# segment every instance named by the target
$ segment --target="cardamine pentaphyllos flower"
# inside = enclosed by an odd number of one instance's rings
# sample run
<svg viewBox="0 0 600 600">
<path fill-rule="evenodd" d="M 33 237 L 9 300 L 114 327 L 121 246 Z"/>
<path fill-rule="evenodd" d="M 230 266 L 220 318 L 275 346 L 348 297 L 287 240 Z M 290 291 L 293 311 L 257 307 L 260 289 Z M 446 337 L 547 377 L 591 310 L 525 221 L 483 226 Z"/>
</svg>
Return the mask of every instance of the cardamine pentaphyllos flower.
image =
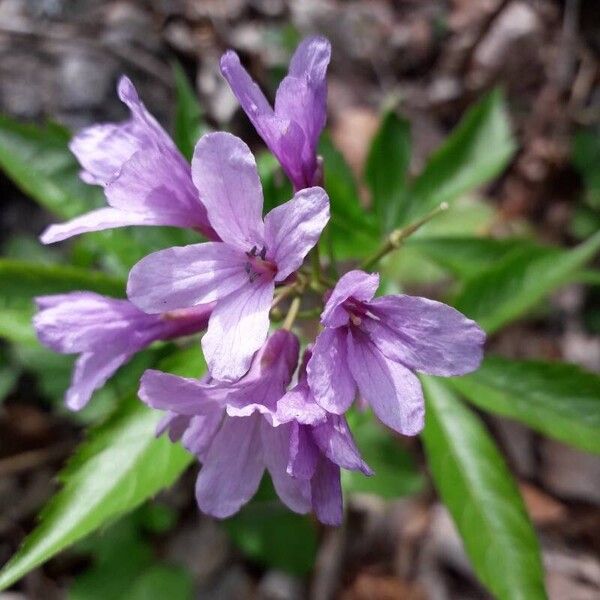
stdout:
<svg viewBox="0 0 600 600">
<path fill-rule="evenodd" d="M 212 306 L 203 306 L 192 309 L 163 314 L 149 315 L 141 311 L 128 301 L 104 296 L 91 292 L 75 292 L 35 298 L 39 311 L 35 316 L 33 322 L 37 335 L 42 344 L 59 353 L 80 355 L 76 362 L 71 384 L 64 399 L 71 410 L 79 410 L 86 405 L 94 391 L 99 388 L 126 362 L 135 354 L 157 340 L 165 340 L 198 332 L 206 328 Z"/>
<path fill-rule="evenodd" d="M 310 482 L 311 505 L 318 519 L 325 524 L 340 525 L 343 517 L 343 500 L 340 476 L 340 469 L 360 471 L 369 476 L 373 474 L 361 457 L 344 416 L 328 413 L 317 404 L 307 382 L 306 371 L 306 364 L 311 355 L 311 349 L 306 349 L 301 367 L 297 385 L 287 392 L 278 403 L 274 423 L 291 423 L 290 453 L 287 472 L 297 478 L 306 480 Z"/>
<path fill-rule="evenodd" d="M 221 57 L 221 71 L 244 110 L 258 132 L 280 163 L 297 190 L 321 184 L 322 170 L 317 157 L 317 146 L 319 137 L 326 123 L 326 101 L 327 91 L 326 74 L 331 54 L 331 46 L 328 40 L 322 37 L 309 37 L 300 43 L 291 60 L 288 74 L 282 81 L 276 93 L 274 109 L 256 84 L 241 64 L 237 54 L 230 50 Z"/>
<path fill-rule="evenodd" d="M 359 456 L 344 418 L 336 415 L 329 415 L 312 400 L 304 376 L 293 390 L 284 394 L 297 365 L 299 344 L 295 335 L 285 330 L 278 330 L 267 341 L 254 358 L 249 372 L 236 383 L 219 382 L 208 377 L 202 380 L 188 379 L 150 370 L 142 377 L 139 396 L 150 407 L 170 411 L 159 425 L 157 435 L 167 431 L 172 441 L 181 440 L 184 446 L 198 457 L 202 465 L 196 485 L 197 502 L 202 511 L 220 518 L 231 516 L 254 495 L 265 470 L 269 471 L 276 491 L 283 502 L 295 512 L 306 513 L 312 508 L 321 521 L 328 524 L 340 524 L 342 516 L 342 499 L 340 483 L 340 467 L 372 473 Z"/>
<path fill-rule="evenodd" d="M 192 164 L 193 180 L 206 207 L 209 221 L 223 242 L 208 242 L 158 251 L 139 261 L 131 270 L 128 283 L 128 298 L 147 313 L 163 312 L 216 301 L 202 345 L 210 373 L 215 379 L 231 381 L 239 378 L 247 371 L 253 355 L 263 344 L 268 334 L 270 310 L 275 284 L 283 281 L 300 268 L 307 253 L 316 243 L 329 219 L 329 199 L 323 188 L 315 187 L 297 192 L 291 200 L 275 208 L 262 219 L 263 195 L 255 160 L 246 144 L 232 134 L 220 132 L 204 135 L 196 146 Z"/>
<path fill-rule="evenodd" d="M 291 424 L 273 427 L 266 416 L 276 410 L 277 401 L 282 397 L 297 366 L 299 347 L 298 339 L 289 331 L 279 330 L 272 335 L 256 355 L 247 374 L 236 383 L 219 382 L 209 378 L 202 380 L 184 378 L 152 370 L 147 371 L 142 377 L 139 394 L 140 399 L 153 408 L 170 411 L 165 420 L 159 427 L 159 432 L 168 429 L 171 439 L 182 438 L 185 447 L 196 454 L 202 465 L 196 484 L 196 498 L 201 511 L 223 519 L 235 513 L 255 494 L 265 469 L 269 471 L 277 494 L 288 507 L 296 512 L 305 513 L 310 510 L 310 492 L 308 482 L 291 477 L 287 472 Z"/>
<path fill-rule="evenodd" d="M 424 298 L 405 295 L 392 295 L 374 298 L 379 282 L 379 275 L 356 270 L 347 273 L 338 281 L 329 298 L 321 315 L 321 324 L 325 327 L 317 338 L 307 368 L 309 386 L 318 404 L 330 413 L 343 414 L 353 402 L 358 387 L 362 400 L 368 403 L 382 422 L 402 434 L 415 435 L 422 430 L 424 422 L 424 403 L 421 385 L 414 371 L 443 376 L 463 375 L 477 369 L 482 359 L 485 335 L 478 325 L 455 309 L 442 303 Z"/>
<path fill-rule="evenodd" d="M 81 177 L 85 182 L 102 186 L 109 206 L 91 211 L 66 222 L 49 226 L 40 238 L 43 243 L 52 243 L 83 233 L 133 225 L 162 225 L 196 229 L 209 239 L 219 239 L 207 220 L 206 211 L 191 180 L 190 166 L 169 136 L 145 107 L 131 81 L 123 75 L 118 84 L 119 97 L 131 111 L 131 116 L 126 122 L 98 124 L 84 129 L 71 140 L 70 148 L 82 166 Z"/>
</svg>

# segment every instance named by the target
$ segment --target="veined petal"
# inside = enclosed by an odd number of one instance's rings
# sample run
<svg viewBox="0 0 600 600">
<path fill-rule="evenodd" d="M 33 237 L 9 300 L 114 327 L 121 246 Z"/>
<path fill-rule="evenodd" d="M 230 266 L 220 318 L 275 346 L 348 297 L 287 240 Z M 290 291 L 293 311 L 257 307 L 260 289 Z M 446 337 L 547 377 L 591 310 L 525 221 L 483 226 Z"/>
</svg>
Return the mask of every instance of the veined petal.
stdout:
<svg viewBox="0 0 600 600">
<path fill-rule="evenodd" d="M 313 347 L 312 354 L 307 366 L 308 383 L 316 401 L 326 411 L 336 414 L 341 414 L 348 410 L 354 399 L 356 391 L 356 385 L 347 364 L 347 345 L 346 338 L 348 334 L 346 328 L 334 329 L 325 328 L 318 336 Z"/>
<path fill-rule="evenodd" d="M 291 477 L 287 471 L 290 449 L 291 424 L 273 427 L 263 420 L 261 426 L 265 463 L 270 474 L 276 491 L 281 500 L 292 510 L 299 513 L 307 513 L 310 509 L 310 487 L 308 481 Z"/>
<path fill-rule="evenodd" d="M 377 273 L 369 274 L 359 270 L 354 270 L 348 272 L 339 279 L 329 298 L 321 315 L 321 323 L 327 327 L 339 327 L 347 324 L 349 318 L 348 314 L 342 305 L 347 300 L 351 298 L 361 302 L 366 302 L 372 299 L 379 285 L 379 276 Z"/>
<path fill-rule="evenodd" d="M 164 216 L 151 213 L 126 212 L 115 208 L 107 207 L 94 210 L 74 218 L 64 223 L 50 225 L 40 236 L 40 241 L 45 244 L 58 242 L 79 234 L 135 225 L 165 225 Z"/>
<path fill-rule="evenodd" d="M 236 292 L 218 301 L 211 315 L 207 331 L 202 340 L 202 346 L 211 375 L 216 379 L 226 381 L 233 381 L 238 379 L 248 371 L 253 355 L 263 344 L 268 334 L 269 322 L 269 313 L 274 291 L 274 282 L 264 282 L 257 280 L 253 283 L 249 283 L 247 277 L 245 285 Z"/>
<path fill-rule="evenodd" d="M 319 521 L 328 525 L 337 526 L 341 524 L 343 516 L 343 502 L 340 477 L 340 468 L 326 458 L 321 457 L 318 462 L 311 483 L 311 502 L 316 515 Z"/>
<path fill-rule="evenodd" d="M 317 462 L 319 459 L 319 450 L 312 437 L 309 427 L 301 425 L 296 422 L 291 422 L 290 438 L 289 459 L 287 467 L 287 473 L 292 476 L 301 479 L 310 480 L 314 474 Z"/>
<path fill-rule="evenodd" d="M 346 420 L 343 416 L 334 415 L 330 415 L 327 422 L 316 425 L 312 430 L 314 439 L 319 448 L 327 458 L 340 467 L 350 470 L 360 470 L 366 475 L 373 475 L 372 471 L 363 460 L 357 447 L 356 446 Z"/>
<path fill-rule="evenodd" d="M 139 398 L 151 408 L 168 411 L 181 415 L 192 416 L 212 411 L 219 409 L 222 413 L 224 397 L 226 393 L 218 387 L 212 386 L 197 379 L 181 377 L 155 370 L 146 370 L 141 379 L 138 394 Z"/>
<path fill-rule="evenodd" d="M 304 39 L 297 47 L 291 60 L 288 73 L 292 76 L 299 77 L 306 77 L 313 86 L 317 89 L 325 83 L 326 75 L 331 56 L 331 44 L 324 36 L 312 36 Z"/>
<path fill-rule="evenodd" d="M 301 158 L 305 142 L 305 136 L 301 126 L 293 122 L 289 119 L 276 116 L 271 106 L 260 89 L 241 64 L 239 58 L 236 53 L 230 50 L 224 54 L 221 60 L 221 71 L 246 114 L 259 134 L 273 153 L 278 159 L 297 189 L 306 188 L 302 167 Z"/>
<path fill-rule="evenodd" d="M 140 260 L 130 271 L 127 291 L 130 301 L 147 313 L 157 313 L 204 304 L 224 297 L 248 284 L 248 277 L 244 270 L 246 257 L 236 249 L 218 241 L 179 247 L 174 247 L 153 253 Z"/>
<path fill-rule="evenodd" d="M 403 366 L 386 358 L 369 339 L 367 335 L 355 331 L 348 334 L 348 363 L 361 395 L 370 405 L 377 416 L 387 426 L 404 435 L 417 435 L 424 427 L 424 401 L 420 381 L 412 372 Z"/>
<path fill-rule="evenodd" d="M 364 327 L 371 335 L 373 341 L 385 356 L 412 369 L 435 375 L 446 376 L 462 375 L 477 370 L 483 357 L 483 348 L 485 341 L 485 334 L 477 324 L 455 309 L 443 303 L 424 298 L 404 295 L 378 297 L 370 303 L 369 308 L 380 320 L 365 319 Z"/>
<path fill-rule="evenodd" d="M 192 181 L 190 167 L 177 151 L 163 151 L 156 147 L 149 147 L 135 153 L 122 167 L 119 175 L 106 186 L 105 193 L 108 203 L 112 206 L 125 212 L 133 212 L 153 216 L 156 224 L 168 225 L 187 228 L 192 227 L 200 231 L 210 239 L 219 239 L 209 223 L 204 205 L 200 201 L 197 191 Z"/>
<path fill-rule="evenodd" d="M 226 417 L 221 428 L 214 438 L 206 454 L 196 484 L 196 497 L 200 510 L 217 518 L 225 518 L 234 514 L 246 503 L 250 500 L 257 490 L 264 471 L 264 459 L 260 427 L 262 419 L 259 414 L 246 418 L 236 418 Z"/>
<path fill-rule="evenodd" d="M 293 199 L 275 208 L 265 216 L 265 240 L 267 247 L 267 256 L 277 264 L 278 270 L 275 281 L 282 281 L 299 268 L 308 252 L 318 241 L 321 234 L 329 219 L 329 198 L 323 189 L 319 187 L 312 187 L 296 193 Z"/>
<path fill-rule="evenodd" d="M 262 217 L 263 198 L 261 185 L 254 157 L 245 143 L 231 134 L 223 132 L 205 134 L 196 146 L 192 162 L 192 178 L 207 212 L 209 221 L 222 240 L 244 252 L 250 251 L 253 246 L 259 247 L 263 244 L 264 228 Z"/>
<path fill-rule="evenodd" d="M 111 347 L 135 348 L 143 344 L 143 334 L 154 330 L 157 317 L 145 314 L 126 300 L 113 298 L 90 292 L 72 292 L 49 296 L 37 297 L 36 301 L 39 311 L 34 317 L 33 322 L 36 333 L 42 344 L 58 352 L 65 353 L 75 353 L 95 350 L 110 343 Z"/>
<path fill-rule="evenodd" d="M 107 345 L 97 350 L 83 353 L 78 357 L 70 386 L 66 393 L 65 402 L 69 409 L 76 411 L 82 409 L 89 401 L 94 391 L 98 389 L 131 357 L 134 352 Z"/>
</svg>

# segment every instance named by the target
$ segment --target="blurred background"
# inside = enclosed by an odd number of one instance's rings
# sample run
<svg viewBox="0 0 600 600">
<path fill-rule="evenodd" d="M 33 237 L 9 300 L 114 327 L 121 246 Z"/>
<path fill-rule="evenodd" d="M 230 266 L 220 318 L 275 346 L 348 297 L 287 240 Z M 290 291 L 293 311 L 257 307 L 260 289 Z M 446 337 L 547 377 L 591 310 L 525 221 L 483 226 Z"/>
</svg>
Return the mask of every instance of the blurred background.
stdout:
<svg viewBox="0 0 600 600">
<path fill-rule="evenodd" d="M 597 0 L 402 0 L 394 1 L 287 0 L 157 0 L 153 2 L 74 0 L 0 0 L 0 113 L 27 122 L 56 121 L 74 130 L 94 122 L 126 118 L 114 88 L 121 73 L 131 76 L 149 110 L 172 130 L 174 102 L 173 64 L 176 60 L 198 95 L 207 127 L 231 129 L 258 150 L 260 142 L 218 71 L 221 52 L 233 47 L 271 98 L 297 42 L 306 34 L 319 32 L 332 40 L 333 58 L 329 73 L 329 127 L 331 139 L 355 173 L 360 174 L 383 108 L 396 104 L 412 124 L 413 148 L 411 171 L 417 172 L 471 104 L 497 85 L 503 86 L 519 150 L 505 172 L 484 190 L 484 227 L 498 235 L 523 232 L 554 245 L 570 246 L 600 229 L 600 7 Z M 197 514 L 192 492 L 196 467 L 191 467 L 173 489 L 30 574 L 2 599 L 37 598 L 49 599 L 176 598 L 299 600 L 303 598 L 358 600 L 377 599 L 472 599 L 489 597 L 476 582 L 450 518 L 425 479 L 408 471 L 391 500 L 359 493 L 347 499 L 348 517 L 343 529 L 309 528 L 289 515 L 257 514 L 223 525 Z M 82 437 L 83 426 L 99 417 L 92 412 L 75 418 L 59 407 L 72 363 L 50 353 L 0 346 L 0 564 L 4 564 L 36 522 L 34 517 L 56 488 L 55 474 Z M 484 416 L 519 479 L 526 503 L 541 538 L 550 596 L 556 600 L 594 600 L 600 598 L 600 459 L 546 439 L 513 421 Z M 552 315 L 507 327 L 493 342 L 495 350 L 510 357 L 558 358 L 600 371 L 600 287 L 569 286 L 553 297 Z M 0 173 L 0 254 L 39 261 L 60 260 L 61 247 L 41 249 L 35 238 L 52 218 Z M 409 268 L 417 292 L 434 285 Z M 416 462 L 423 461 L 418 441 L 404 442 Z"/>
</svg>

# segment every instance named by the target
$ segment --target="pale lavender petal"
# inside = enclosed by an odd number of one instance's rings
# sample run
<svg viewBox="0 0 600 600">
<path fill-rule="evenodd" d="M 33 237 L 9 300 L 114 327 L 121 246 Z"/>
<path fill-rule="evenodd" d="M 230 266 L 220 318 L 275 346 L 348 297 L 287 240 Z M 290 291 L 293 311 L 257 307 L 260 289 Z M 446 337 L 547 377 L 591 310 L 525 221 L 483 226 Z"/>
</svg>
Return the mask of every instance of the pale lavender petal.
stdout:
<svg viewBox="0 0 600 600">
<path fill-rule="evenodd" d="M 277 409 L 274 419 L 274 423 L 285 423 L 293 421 L 303 424 L 311 425 L 325 421 L 327 415 L 326 411 L 317 404 L 314 399 L 307 382 L 305 381 L 299 383 L 285 394 L 277 403 Z"/>
<path fill-rule="evenodd" d="M 219 409 L 211 411 L 204 415 L 197 415 L 191 418 L 189 424 L 181 438 L 182 443 L 185 448 L 203 461 L 206 453 L 209 449 L 220 427 L 223 420 L 223 411 Z"/>
<path fill-rule="evenodd" d="M 483 348 L 485 341 L 485 334 L 477 324 L 455 309 L 445 304 L 424 298 L 404 295 L 379 297 L 370 303 L 369 308 L 380 320 L 365 319 L 364 326 L 381 352 L 393 361 L 399 362 L 412 369 L 435 375 L 446 376 L 462 375 L 477 370 L 483 357 Z"/>
<path fill-rule="evenodd" d="M 321 315 L 321 323 L 327 327 L 340 327 L 347 324 L 349 317 L 343 306 L 344 302 L 351 298 L 360 302 L 370 301 L 373 297 L 379 285 L 379 276 L 377 273 L 369 274 L 359 270 L 354 270 L 343 275 L 337 283 L 330 296 Z"/>
<path fill-rule="evenodd" d="M 217 518 L 225 518 L 234 514 L 246 503 L 250 500 L 257 490 L 264 471 L 264 459 L 260 427 L 263 420 L 258 414 L 247 418 L 225 418 L 221 428 L 214 438 L 204 458 L 203 464 L 196 483 L 196 497 L 200 510 Z"/>
<path fill-rule="evenodd" d="M 347 347 L 346 338 L 348 334 L 345 328 L 339 330 L 327 328 L 318 335 L 307 367 L 308 383 L 316 401 L 322 408 L 331 413 L 340 414 L 344 413 L 351 405 L 356 392 L 356 385 L 347 364 Z"/>
<path fill-rule="evenodd" d="M 326 423 L 318 424 L 312 429 L 312 434 L 316 443 L 325 456 L 340 467 L 350 470 L 360 470 L 366 475 L 372 475 L 372 471 L 363 460 L 353 438 L 345 418 L 337 415 L 330 415 Z"/>
<path fill-rule="evenodd" d="M 118 174 L 123 164 L 138 150 L 148 148 L 153 145 L 176 152 L 175 146 L 164 130 L 146 109 L 140 99 L 135 88 L 129 79 L 123 76 L 120 80 L 118 86 L 119 97 L 128 107 L 132 113 L 129 119 L 121 123 L 110 123 L 92 126 L 81 131 L 72 140 L 69 147 L 83 167 L 82 176 L 88 183 L 106 185 Z"/>
<path fill-rule="evenodd" d="M 292 76 L 299 77 L 306 77 L 312 86 L 322 94 L 326 81 L 326 75 L 331 56 L 331 45 L 328 39 L 321 36 L 312 36 L 304 39 L 298 46 L 291 59 L 288 73 Z"/>
<path fill-rule="evenodd" d="M 176 413 L 169 412 L 162 417 L 157 426 L 155 435 L 158 437 L 162 435 L 166 432 L 171 442 L 175 442 L 179 441 L 191 423 L 191 417 L 180 415 Z"/>
<path fill-rule="evenodd" d="M 348 360 L 350 369 L 359 389 L 361 395 L 369 404 L 379 419 L 389 427 L 404 435 L 416 435 L 422 430 L 424 423 L 424 401 L 420 381 L 412 372 L 403 366 L 386 358 L 380 352 L 369 339 L 367 335 L 353 330 L 348 337 Z"/>
<path fill-rule="evenodd" d="M 209 242 L 181 247 L 174 247 L 150 254 L 137 263 L 130 272 L 127 291 L 129 299 L 141 309 L 149 313 L 157 313 L 209 303 L 243 287 L 248 283 L 248 277 L 244 269 L 246 257 L 236 249 L 219 242 Z"/>
<path fill-rule="evenodd" d="M 75 135 L 69 144 L 69 148 L 83 168 L 81 175 L 86 182 L 91 184 L 104 185 L 110 181 L 118 172 L 124 162 L 128 160 L 139 148 L 139 141 L 130 122 L 125 123 L 109 123 L 91 126 L 82 130 Z"/>
<path fill-rule="evenodd" d="M 313 439 L 309 427 L 301 425 L 296 422 L 291 423 L 289 458 L 288 464 L 286 469 L 288 474 L 294 477 L 307 480 L 311 479 L 315 471 L 316 466 L 319 459 L 319 450 Z"/>
<path fill-rule="evenodd" d="M 271 106 L 260 89 L 241 64 L 239 58 L 235 52 L 228 50 L 221 59 L 221 71 L 250 120 L 271 151 L 275 154 L 297 189 L 306 187 L 302 170 L 301 157 L 305 141 L 305 136 L 300 126 L 286 118 L 276 116 Z"/>
<path fill-rule="evenodd" d="M 144 213 L 129 212 L 109 207 L 105 207 L 88 212 L 63 223 L 50 225 L 40 236 L 40 241 L 45 244 L 58 242 L 79 234 L 135 225 L 165 225 L 164 218 L 160 215 Z"/>
<path fill-rule="evenodd" d="M 263 246 L 264 228 L 262 218 L 263 194 L 255 160 L 247 145 L 241 140 L 229 133 L 219 132 L 204 135 L 196 146 L 192 162 L 192 178 L 207 212 L 209 221 L 222 240 L 244 252 L 250 251 L 253 246 Z"/>
<path fill-rule="evenodd" d="M 154 224 L 191 228 L 195 228 L 211 239 L 218 240 L 218 236 L 209 224 L 205 207 L 200 201 L 198 192 L 192 182 L 190 166 L 177 151 L 165 151 L 152 146 L 134 154 L 123 166 L 118 176 L 106 186 L 105 193 L 108 203 L 112 206 L 126 212 L 138 213 L 151 216 Z"/>
<path fill-rule="evenodd" d="M 328 525 L 337 526 L 341 524 L 343 516 L 343 503 L 339 467 L 325 458 L 321 458 L 318 462 L 314 475 L 311 481 L 311 501 L 314 512 L 320 522 Z"/>
<path fill-rule="evenodd" d="M 119 349 L 113 346 L 107 346 L 96 351 L 83 353 L 78 357 L 70 386 L 66 393 L 65 402 L 69 409 L 76 411 L 82 409 L 89 401 L 94 391 L 98 389 L 132 356 L 133 352 Z"/>
<path fill-rule="evenodd" d="M 155 325 L 156 317 L 146 315 L 126 300 L 112 298 L 91 292 L 74 292 L 70 293 L 36 298 L 39 311 L 34 317 L 33 322 L 38 338 L 46 346 L 60 353 L 75 353 L 85 351 L 93 351 L 98 347 L 109 345 L 113 346 L 135 348 L 143 346 L 145 341 L 141 335 L 136 338 L 131 334 L 135 332 L 142 333 Z"/>
<path fill-rule="evenodd" d="M 299 513 L 306 513 L 310 511 L 310 487 L 308 481 L 291 477 L 287 471 L 290 449 L 291 424 L 273 427 L 267 422 L 263 420 L 261 429 L 266 467 L 269 471 L 276 491 L 280 499 L 292 510 Z"/>
<path fill-rule="evenodd" d="M 220 388 L 211 386 L 197 379 L 186 378 L 166 373 L 156 370 L 146 370 L 142 376 L 138 393 L 139 398 L 151 408 L 169 411 L 181 415 L 192 416 L 213 411 L 217 409 L 222 410 L 222 402 L 225 395 Z"/>
<path fill-rule="evenodd" d="M 202 340 L 202 347 L 211 375 L 216 379 L 226 381 L 237 380 L 248 371 L 253 355 L 262 345 L 267 337 L 269 326 L 269 313 L 274 291 L 274 282 L 255 281 L 252 285 L 246 278 L 246 285 L 228 296 L 219 300 L 210 318 L 207 331 Z"/>
<path fill-rule="evenodd" d="M 277 264 L 278 270 L 275 281 L 282 281 L 301 266 L 305 256 L 317 242 L 329 219 L 329 203 L 328 196 L 322 188 L 314 187 L 297 192 L 293 199 L 273 209 L 265 218 L 265 242 L 267 246 L 267 256 Z"/>
</svg>

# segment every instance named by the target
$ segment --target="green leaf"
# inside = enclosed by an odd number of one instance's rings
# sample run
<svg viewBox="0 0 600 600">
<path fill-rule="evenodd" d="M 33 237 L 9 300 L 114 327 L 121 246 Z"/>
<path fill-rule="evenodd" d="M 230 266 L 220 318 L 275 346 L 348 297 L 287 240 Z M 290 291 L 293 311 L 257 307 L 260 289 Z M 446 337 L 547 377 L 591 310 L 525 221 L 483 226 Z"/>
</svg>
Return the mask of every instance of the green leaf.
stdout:
<svg viewBox="0 0 600 600">
<path fill-rule="evenodd" d="M 384 114 L 382 121 L 370 148 L 365 168 L 365 180 L 370 189 L 374 209 L 378 217 L 381 231 L 387 232 L 393 229 L 399 218 L 406 209 L 407 197 L 407 171 L 409 166 L 411 149 L 410 126 L 407 121 L 398 117 L 394 111 L 390 110 Z"/>
<path fill-rule="evenodd" d="M 22 124 L 0 115 L 0 166 L 21 190 L 51 212 L 62 218 L 70 218 L 103 204 L 102 193 L 100 187 L 87 185 L 78 178 L 80 168 L 75 158 L 68 149 L 70 134 L 67 130 L 55 124 L 40 126 L 29 124 Z"/>
<path fill-rule="evenodd" d="M 379 231 L 372 214 L 366 212 L 360 204 L 357 185 L 353 173 L 340 152 L 336 149 L 328 136 L 323 134 L 319 147 L 319 152 L 322 156 L 324 161 L 324 186 L 329 196 L 331 208 L 331 220 L 328 228 L 332 237 L 332 241 L 337 258 L 346 258 L 351 256 L 355 258 L 364 256 L 372 252 L 379 242 Z"/>
<path fill-rule="evenodd" d="M 424 478 L 417 470 L 409 452 L 401 446 L 399 440 L 395 439 L 390 432 L 377 423 L 371 413 L 360 413 L 353 411 L 348 417 L 353 435 L 364 459 L 374 472 L 374 476 L 368 477 L 359 472 L 342 470 L 342 483 L 345 493 L 365 493 L 372 494 L 385 498 L 395 498 L 419 492 L 423 488 Z"/>
<path fill-rule="evenodd" d="M 492 333 L 508 323 L 521 317 L 540 302 L 546 296 L 562 285 L 576 278 L 578 272 L 600 249 L 600 231 L 594 236 L 570 251 L 562 252 L 558 249 L 541 247 L 525 249 L 510 253 L 503 261 L 468 280 L 454 303 L 457 309 L 478 322 L 487 332 Z"/>
<path fill-rule="evenodd" d="M 27 345 L 37 345 L 38 343 L 36 335 L 32 325 L 33 308 L 29 307 L 28 308 L 12 309 L 0 309 L 0 338 L 15 343 L 19 343 Z"/>
<path fill-rule="evenodd" d="M 410 237 L 406 243 L 406 248 L 416 249 L 457 277 L 463 279 L 470 278 L 494 266 L 514 251 L 526 252 L 535 246 L 534 242 L 521 238 L 498 239 L 478 237 Z M 561 251 L 556 248 L 557 254 Z"/>
<path fill-rule="evenodd" d="M 426 426 L 422 437 L 432 478 L 443 502 L 448 508 L 458 529 L 476 574 L 493 595 L 501 600 L 534 600 L 546 598 L 538 542 L 518 489 L 493 440 L 476 415 L 469 411 L 441 381 L 428 377 L 423 377 L 426 400 Z"/>
<path fill-rule="evenodd" d="M 198 100 L 196 93 L 181 65 L 175 61 L 172 66 L 175 81 L 176 95 L 175 129 L 174 134 L 174 139 L 177 146 L 184 156 L 190 161 L 192 157 L 195 145 L 200 137 L 204 132 L 206 128 L 202 118 L 203 112 Z"/>
<path fill-rule="evenodd" d="M 317 540 L 316 529 L 308 517 L 292 513 L 277 500 L 254 500 L 237 514 L 223 523 L 227 531 L 236 545 L 249 557 L 262 564 L 298 575 L 305 575 L 313 568 L 317 549 Z"/>
<path fill-rule="evenodd" d="M 124 296 L 125 280 L 109 276 L 101 272 L 61 265 L 42 263 L 32 263 L 27 261 L 6 259 L 0 259 L 0 280 L 2 284 L 0 291 L 0 306 L 18 307 L 29 306 L 30 299 L 41 295 L 62 293 L 79 290 L 87 290 L 114 296 Z"/>
<path fill-rule="evenodd" d="M 161 490 L 170 486 L 190 463 L 193 457 L 180 446 L 171 443 L 167 437 L 155 438 L 155 428 L 161 416 L 157 411 L 150 410 L 135 398 L 124 403 L 113 417 L 90 434 L 89 438 L 77 451 L 59 477 L 63 487 L 49 502 L 41 513 L 39 525 L 26 539 L 21 548 L 0 571 L 0 589 L 4 589 L 59 552 L 105 524 L 130 511 Z M 160 364 L 160 368 L 181 374 L 199 376 L 203 365 L 198 348 L 192 348 L 172 356 Z"/>
<path fill-rule="evenodd" d="M 413 220 L 427 213 L 443 202 L 450 202 L 469 191 L 489 181 L 503 171 L 515 152 L 516 146 L 511 131 L 503 96 L 500 91 L 494 90 L 470 109 L 442 146 L 430 157 L 424 170 L 414 182 L 410 191 L 411 200 L 407 217 L 401 223 Z"/>
<path fill-rule="evenodd" d="M 596 374 L 585 371 L 574 365 L 536 361 L 517 361 L 491 356 L 486 358 L 478 371 L 466 376 L 450 379 L 450 383 L 475 405 L 485 410 L 517 420 L 548 436 L 586 451 L 600 453 L 600 377 Z"/>
</svg>

